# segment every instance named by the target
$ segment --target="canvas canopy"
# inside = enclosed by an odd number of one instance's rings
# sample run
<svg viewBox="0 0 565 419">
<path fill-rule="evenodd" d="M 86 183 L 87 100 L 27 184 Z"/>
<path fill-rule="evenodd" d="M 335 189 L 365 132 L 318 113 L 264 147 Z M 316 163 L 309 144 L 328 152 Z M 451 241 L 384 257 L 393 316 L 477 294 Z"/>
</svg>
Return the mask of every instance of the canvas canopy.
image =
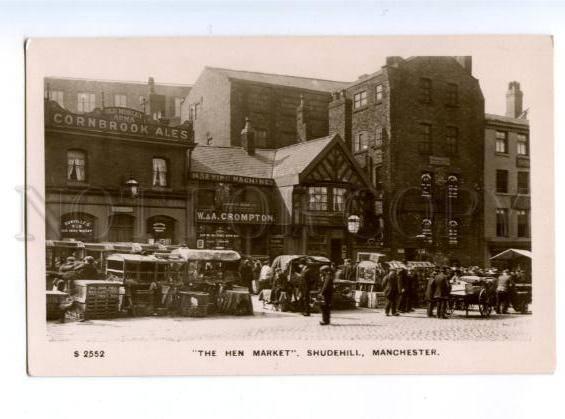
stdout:
<svg viewBox="0 0 565 419">
<path fill-rule="evenodd" d="M 178 255 L 182 258 L 187 261 L 211 261 L 234 262 L 238 261 L 242 258 L 238 252 L 231 250 L 216 250 L 198 249 L 180 248 L 172 251 L 171 254 L 174 255 Z"/>
<path fill-rule="evenodd" d="M 490 258 L 490 260 L 510 260 L 522 257 L 525 257 L 531 259 L 532 257 L 532 252 L 527 250 L 517 249 L 508 249 Z"/>
</svg>

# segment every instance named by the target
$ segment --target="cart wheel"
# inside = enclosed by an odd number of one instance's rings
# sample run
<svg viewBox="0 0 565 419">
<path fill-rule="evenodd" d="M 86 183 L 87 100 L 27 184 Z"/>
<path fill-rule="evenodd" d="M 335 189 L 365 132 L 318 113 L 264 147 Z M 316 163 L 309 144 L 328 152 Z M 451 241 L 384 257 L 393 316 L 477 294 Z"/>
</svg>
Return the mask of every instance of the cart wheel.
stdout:
<svg viewBox="0 0 565 419">
<path fill-rule="evenodd" d="M 478 298 L 478 302 L 479 310 L 481 317 L 489 317 L 491 313 L 492 309 L 492 307 L 489 302 L 488 299 L 487 293 L 485 289 L 482 289 L 479 294 Z"/>
</svg>

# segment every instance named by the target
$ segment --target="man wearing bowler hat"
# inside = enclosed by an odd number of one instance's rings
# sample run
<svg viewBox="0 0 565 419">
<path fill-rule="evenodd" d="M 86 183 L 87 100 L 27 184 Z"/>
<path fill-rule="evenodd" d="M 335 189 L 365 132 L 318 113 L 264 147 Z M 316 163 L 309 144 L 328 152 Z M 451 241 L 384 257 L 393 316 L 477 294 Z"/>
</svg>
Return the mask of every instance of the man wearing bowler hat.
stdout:
<svg viewBox="0 0 565 419">
<path fill-rule="evenodd" d="M 322 320 L 319 325 L 330 325 L 331 308 L 333 295 L 333 290 L 334 274 L 332 270 L 329 266 L 323 266 L 320 270 L 320 274 L 323 284 L 318 297 L 322 300 L 321 303 Z"/>
</svg>

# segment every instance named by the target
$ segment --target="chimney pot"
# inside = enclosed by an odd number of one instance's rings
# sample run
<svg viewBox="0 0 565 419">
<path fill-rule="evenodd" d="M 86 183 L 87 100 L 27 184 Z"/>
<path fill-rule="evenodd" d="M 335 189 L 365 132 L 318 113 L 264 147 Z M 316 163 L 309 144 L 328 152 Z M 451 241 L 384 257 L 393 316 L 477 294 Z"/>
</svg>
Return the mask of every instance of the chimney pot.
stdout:
<svg viewBox="0 0 565 419">
<path fill-rule="evenodd" d="M 519 118 L 523 111 L 523 93 L 520 89 L 520 83 L 516 81 L 513 81 L 508 84 L 508 90 L 506 94 L 506 116 L 513 118 Z"/>
<path fill-rule="evenodd" d="M 472 56 L 456 56 L 455 58 L 458 63 L 465 69 L 468 74 L 472 75 Z"/>
<path fill-rule="evenodd" d="M 241 133 L 241 146 L 247 151 L 248 155 L 255 155 L 255 133 L 251 125 L 250 119 L 247 116 L 245 120 L 245 125 Z"/>
</svg>

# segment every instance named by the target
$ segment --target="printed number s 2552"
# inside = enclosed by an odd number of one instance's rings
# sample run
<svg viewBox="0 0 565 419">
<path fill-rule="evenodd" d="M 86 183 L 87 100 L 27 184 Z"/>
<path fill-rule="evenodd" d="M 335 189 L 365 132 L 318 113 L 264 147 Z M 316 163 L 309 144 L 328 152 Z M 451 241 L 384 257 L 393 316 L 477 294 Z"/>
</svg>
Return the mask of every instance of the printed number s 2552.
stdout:
<svg viewBox="0 0 565 419">
<path fill-rule="evenodd" d="M 82 351 L 82 356 L 80 351 L 76 350 L 75 350 L 73 354 L 75 358 L 79 357 L 88 358 L 104 358 L 105 356 L 105 351 L 101 350 L 86 350 Z"/>
</svg>

